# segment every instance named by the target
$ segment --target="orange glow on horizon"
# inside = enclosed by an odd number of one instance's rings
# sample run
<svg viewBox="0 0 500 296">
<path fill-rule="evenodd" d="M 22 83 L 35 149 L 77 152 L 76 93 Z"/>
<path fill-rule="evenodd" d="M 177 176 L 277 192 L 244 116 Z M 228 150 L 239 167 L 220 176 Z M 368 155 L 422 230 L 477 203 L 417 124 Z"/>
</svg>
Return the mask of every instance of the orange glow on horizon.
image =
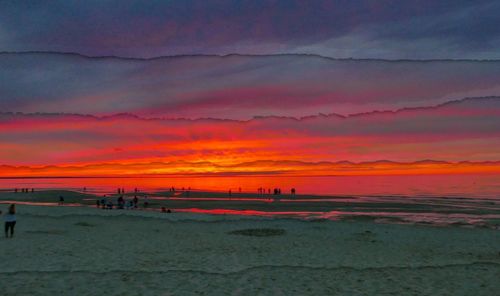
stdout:
<svg viewBox="0 0 500 296">
<path fill-rule="evenodd" d="M 208 162 L 191 162 L 179 161 L 174 162 L 126 163 L 112 163 L 77 165 L 45 166 L 0 166 L 0 177 L 54 177 L 111 176 L 144 176 L 167 175 L 264 175 L 301 176 L 321 176 L 338 175 L 355 176 L 378 175 L 451 174 L 484 173 L 500 173 L 500 162 L 487 162 L 479 163 L 465 162 L 459 163 L 437 162 L 417 162 L 411 163 L 381 162 L 349 163 L 345 162 L 333 163 L 309 163 L 293 161 L 257 161 L 238 164 L 224 165 Z"/>
</svg>

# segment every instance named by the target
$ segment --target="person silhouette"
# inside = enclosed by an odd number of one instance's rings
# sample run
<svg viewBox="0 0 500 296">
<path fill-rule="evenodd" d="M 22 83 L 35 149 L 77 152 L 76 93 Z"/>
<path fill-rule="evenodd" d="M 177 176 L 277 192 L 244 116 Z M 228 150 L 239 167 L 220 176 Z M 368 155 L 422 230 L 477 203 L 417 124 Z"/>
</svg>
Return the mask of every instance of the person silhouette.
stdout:
<svg viewBox="0 0 500 296">
<path fill-rule="evenodd" d="M 5 237 L 8 238 L 9 236 L 9 229 L 10 231 L 10 238 L 12 238 L 14 234 L 14 229 L 16 222 L 16 213 L 15 204 L 11 204 L 9 207 L 8 212 L 4 215 L 5 227 Z"/>
</svg>

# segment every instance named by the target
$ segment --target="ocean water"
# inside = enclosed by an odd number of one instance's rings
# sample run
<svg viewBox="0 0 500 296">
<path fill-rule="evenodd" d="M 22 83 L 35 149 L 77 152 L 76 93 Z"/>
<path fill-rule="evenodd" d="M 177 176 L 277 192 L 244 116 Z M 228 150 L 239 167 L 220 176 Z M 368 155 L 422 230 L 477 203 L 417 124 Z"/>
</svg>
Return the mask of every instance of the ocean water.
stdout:
<svg viewBox="0 0 500 296">
<path fill-rule="evenodd" d="M 148 211 L 158 211 L 162 205 L 176 212 L 219 215 L 256 216 L 270 218 L 296 218 L 308 220 L 322 219 L 335 220 L 358 219 L 386 223 L 406 223 L 429 224 L 443 226 L 450 225 L 486 227 L 496 229 L 500 227 L 500 175 L 486 174 L 468 175 L 371 176 L 292 177 L 280 176 L 157 177 L 139 178 L 54 178 L 0 179 L 0 192 L 10 191 L 16 188 L 32 188 L 36 191 L 47 189 L 62 189 L 92 193 L 100 196 L 104 194 L 115 194 L 118 188 L 124 188 L 125 192 L 133 193 L 137 187 L 139 199 L 149 194 L 149 200 L 156 205 L 148 208 L 139 205 L 139 210 Z M 14 200 L 0 200 L 0 204 L 14 203 L 41 206 L 58 206 L 57 197 L 39 200 L 30 198 L 30 195 L 16 194 Z M 95 201 L 101 197 L 89 197 L 79 200 L 74 200 L 64 206 L 95 207 Z M 268 189 L 281 188 L 282 192 L 280 196 L 257 194 L 260 187 Z M 297 191 L 296 197 L 289 194 L 292 187 Z M 195 192 L 213 191 L 214 195 Z M 169 192 L 170 187 L 176 187 L 176 193 Z M 112 195 L 111 199 L 116 202 L 117 195 Z"/>
<path fill-rule="evenodd" d="M 59 189 L 81 190 L 85 187 L 88 192 L 99 193 L 115 193 L 117 188 L 124 188 L 128 193 L 137 188 L 141 191 L 164 191 L 173 186 L 178 189 L 188 188 L 192 190 L 236 192 L 257 193 L 258 187 L 268 189 L 281 188 L 283 194 L 288 194 L 292 188 L 296 188 L 297 194 L 305 194 L 339 196 L 363 196 L 386 197 L 394 196 L 403 197 L 443 197 L 466 198 L 500 199 L 500 174 L 465 174 L 461 175 L 423 175 L 401 176 L 262 176 L 205 176 L 133 177 L 99 178 L 32 178 L 0 179 L 0 190 L 10 190 L 14 188 Z"/>
</svg>

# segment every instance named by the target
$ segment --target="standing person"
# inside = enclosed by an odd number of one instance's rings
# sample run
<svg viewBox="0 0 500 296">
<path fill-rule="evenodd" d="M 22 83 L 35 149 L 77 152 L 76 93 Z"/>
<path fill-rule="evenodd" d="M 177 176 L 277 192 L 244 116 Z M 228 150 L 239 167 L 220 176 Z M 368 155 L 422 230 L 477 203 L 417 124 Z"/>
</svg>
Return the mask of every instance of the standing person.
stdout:
<svg viewBox="0 0 500 296">
<path fill-rule="evenodd" d="M 103 209 L 105 209 L 107 202 L 106 194 L 104 194 L 103 197 L 100 202 L 102 210 Z"/>
<path fill-rule="evenodd" d="M 138 200 L 137 196 L 134 196 L 133 200 L 134 208 L 137 208 L 138 204 Z"/>
<path fill-rule="evenodd" d="M 124 207 L 125 200 L 124 200 L 123 196 L 120 196 L 118 199 L 118 207 L 119 209 L 123 209 Z"/>
<path fill-rule="evenodd" d="M 16 218 L 15 214 L 16 212 L 15 208 L 15 204 L 11 204 L 9 208 L 7 213 L 4 215 L 5 227 L 5 237 L 7 238 L 9 237 L 8 235 L 10 229 L 10 237 L 12 238 L 14 234 L 14 229 L 16 222 Z"/>
<path fill-rule="evenodd" d="M 59 196 L 59 205 L 63 205 L 64 203 L 64 197 L 63 196 Z"/>
</svg>

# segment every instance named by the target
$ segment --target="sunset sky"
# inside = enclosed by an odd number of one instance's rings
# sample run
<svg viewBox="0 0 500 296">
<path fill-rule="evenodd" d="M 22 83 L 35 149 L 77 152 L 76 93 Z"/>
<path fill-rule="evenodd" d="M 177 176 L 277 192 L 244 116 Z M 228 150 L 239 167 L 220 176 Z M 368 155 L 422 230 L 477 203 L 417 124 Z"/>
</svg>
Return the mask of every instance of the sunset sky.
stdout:
<svg viewBox="0 0 500 296">
<path fill-rule="evenodd" d="M 49 5 L 41 1 L 0 1 L 0 176 L 62 176 L 140 174 L 379 174 L 500 172 L 500 24 L 497 13 L 500 9 L 498 1 L 243 1 L 152 1 L 148 3 L 126 0 L 118 5 L 109 1 L 57 1 Z"/>
</svg>

